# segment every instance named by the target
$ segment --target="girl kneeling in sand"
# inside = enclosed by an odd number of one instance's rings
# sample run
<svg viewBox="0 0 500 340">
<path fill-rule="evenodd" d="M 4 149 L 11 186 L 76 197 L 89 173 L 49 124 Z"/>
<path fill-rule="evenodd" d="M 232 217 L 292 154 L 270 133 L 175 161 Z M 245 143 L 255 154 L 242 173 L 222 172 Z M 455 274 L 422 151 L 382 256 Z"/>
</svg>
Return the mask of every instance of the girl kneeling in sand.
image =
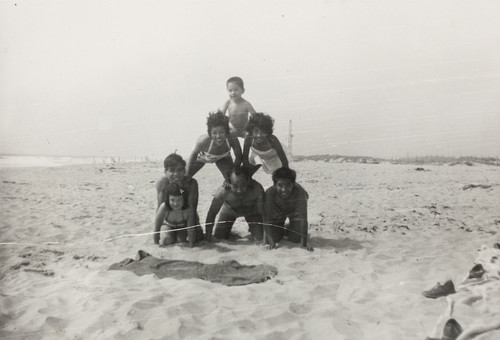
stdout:
<svg viewBox="0 0 500 340">
<path fill-rule="evenodd" d="M 232 137 L 230 133 L 228 117 L 219 111 L 215 113 L 210 113 L 207 119 L 207 133 L 199 137 L 191 153 L 187 167 L 187 176 L 192 177 L 207 163 L 215 163 L 219 170 L 227 181 L 228 172 L 235 166 L 241 165 L 242 157 L 242 151 L 237 137 Z M 230 152 L 232 147 L 235 157 L 234 165 Z"/>
<path fill-rule="evenodd" d="M 244 164 L 250 168 L 253 175 L 261 166 L 267 174 L 272 174 L 276 169 L 289 166 L 287 157 L 279 140 L 273 133 L 273 129 L 274 121 L 272 117 L 263 113 L 255 113 L 249 120 L 247 126 L 247 136 L 244 142 L 243 160 Z"/>
<path fill-rule="evenodd" d="M 184 242 L 189 241 L 189 245 L 193 247 L 196 241 L 201 241 L 203 238 L 203 230 L 198 224 L 196 213 L 193 213 L 193 209 L 189 209 L 187 202 L 182 194 L 182 189 L 177 183 L 171 183 L 166 188 L 166 197 L 165 202 L 160 205 L 156 214 L 155 224 L 154 243 L 162 245 L 169 245 L 178 242 Z M 160 243 L 160 230 L 164 235 Z"/>
</svg>

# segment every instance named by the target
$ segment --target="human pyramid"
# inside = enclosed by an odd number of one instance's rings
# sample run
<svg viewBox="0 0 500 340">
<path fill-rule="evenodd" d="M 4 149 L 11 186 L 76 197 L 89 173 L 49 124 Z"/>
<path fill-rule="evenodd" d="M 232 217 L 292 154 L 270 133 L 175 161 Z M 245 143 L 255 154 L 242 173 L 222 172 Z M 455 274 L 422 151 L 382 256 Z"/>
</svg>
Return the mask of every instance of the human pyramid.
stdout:
<svg viewBox="0 0 500 340">
<path fill-rule="evenodd" d="M 307 200 L 309 195 L 304 188 L 296 182 L 296 172 L 290 168 L 287 157 L 279 140 L 273 133 L 274 119 L 265 113 L 257 113 L 249 102 L 242 97 L 245 90 L 243 80 L 238 77 L 231 77 L 226 83 L 229 99 L 216 111 L 209 113 L 207 120 L 207 132 L 198 138 L 187 163 L 180 155 L 174 153 L 167 156 L 164 161 L 165 174 L 156 184 L 158 202 L 153 237 L 155 243 L 164 246 L 179 242 L 188 242 L 191 247 L 203 240 L 210 242 L 214 239 L 228 239 L 236 218 L 244 217 L 254 240 L 261 241 L 271 249 L 277 247 L 277 243 L 285 237 L 308 250 L 313 250 L 308 244 Z M 204 234 L 197 211 L 199 193 L 197 180 L 193 177 L 206 163 L 215 163 L 224 178 L 224 183 L 215 193 L 206 217 Z M 273 185 L 264 191 L 262 185 L 253 179 L 252 175 L 261 167 L 267 173 L 272 175 Z M 243 152 L 242 150 L 238 138 L 243 138 Z M 231 148 L 235 157 L 234 162 L 231 153 Z M 217 213 L 219 218 L 215 224 Z M 285 225 L 287 218 L 289 223 Z"/>
</svg>

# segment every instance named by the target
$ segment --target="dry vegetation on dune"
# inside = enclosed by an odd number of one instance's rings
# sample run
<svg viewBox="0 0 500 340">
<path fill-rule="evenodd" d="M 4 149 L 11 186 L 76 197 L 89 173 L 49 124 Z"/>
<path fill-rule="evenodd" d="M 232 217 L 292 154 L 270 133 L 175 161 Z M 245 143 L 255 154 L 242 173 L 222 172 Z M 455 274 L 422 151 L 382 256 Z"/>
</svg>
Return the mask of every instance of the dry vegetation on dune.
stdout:
<svg viewBox="0 0 500 340">
<path fill-rule="evenodd" d="M 310 155 L 306 156 L 302 155 L 298 155 L 294 156 L 294 160 L 299 162 L 308 160 L 319 161 L 345 163 L 354 163 L 377 164 L 384 162 L 388 162 L 392 164 L 415 164 L 422 165 L 426 164 L 431 165 L 448 165 L 452 166 L 457 165 L 463 165 L 472 166 L 475 164 L 480 164 L 496 166 L 500 166 L 500 159 L 497 157 L 475 157 L 471 156 L 463 157 L 428 156 L 409 157 L 399 158 L 379 158 L 360 156 L 346 156 L 338 155 L 324 154 L 322 155 Z"/>
</svg>

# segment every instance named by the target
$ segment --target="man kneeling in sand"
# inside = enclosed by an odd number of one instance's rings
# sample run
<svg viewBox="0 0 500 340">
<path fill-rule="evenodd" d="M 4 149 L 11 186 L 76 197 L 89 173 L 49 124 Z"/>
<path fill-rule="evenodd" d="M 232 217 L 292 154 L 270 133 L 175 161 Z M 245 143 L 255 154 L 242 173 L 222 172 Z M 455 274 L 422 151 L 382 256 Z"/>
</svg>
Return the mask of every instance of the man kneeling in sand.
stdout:
<svg viewBox="0 0 500 340">
<path fill-rule="evenodd" d="M 262 185 L 252 179 L 248 168 L 239 166 L 234 168 L 231 172 L 228 185 L 217 190 L 213 199 L 206 218 L 206 240 L 210 241 L 215 217 L 219 213 L 217 224 L 215 226 L 214 237 L 220 239 L 228 239 L 231 229 L 237 217 L 244 217 L 249 226 L 249 230 L 253 238 L 260 241 L 263 239 L 263 231 L 262 220 L 264 191 Z"/>
<path fill-rule="evenodd" d="M 264 211 L 265 231 L 267 241 L 271 249 L 276 247 L 276 243 L 280 241 L 288 232 L 288 240 L 299 244 L 304 248 L 312 252 L 313 248 L 307 245 L 308 233 L 307 208 L 307 202 L 309 197 L 307 192 L 302 186 L 295 182 L 296 178 L 296 172 L 286 167 L 282 167 L 273 172 L 272 178 L 274 185 L 266 190 L 265 195 Z M 285 228 L 285 220 L 289 218 L 289 225 Z"/>
</svg>

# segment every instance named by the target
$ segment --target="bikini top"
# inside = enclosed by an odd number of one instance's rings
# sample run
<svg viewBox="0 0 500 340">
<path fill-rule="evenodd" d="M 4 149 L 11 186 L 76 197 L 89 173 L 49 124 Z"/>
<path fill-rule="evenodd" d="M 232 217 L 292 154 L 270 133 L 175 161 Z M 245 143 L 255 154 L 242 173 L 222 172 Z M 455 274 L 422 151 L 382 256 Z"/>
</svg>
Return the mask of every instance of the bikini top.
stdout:
<svg viewBox="0 0 500 340">
<path fill-rule="evenodd" d="M 274 158 L 277 154 L 277 150 L 271 147 L 270 149 L 263 151 L 264 150 L 260 150 L 254 147 L 252 142 L 251 149 L 252 151 L 262 159 L 269 159 Z"/>
<path fill-rule="evenodd" d="M 171 211 L 169 210 L 167 210 L 164 221 L 164 224 L 173 229 L 186 227 L 187 225 L 188 212 L 186 210 L 182 210 L 182 216 L 184 221 L 175 223 L 168 222 L 167 220 L 169 215 Z"/>
<path fill-rule="evenodd" d="M 198 155 L 198 160 L 203 161 L 201 162 L 211 163 L 215 162 L 230 155 L 230 148 L 231 148 L 228 140 L 226 138 L 226 144 L 228 148 L 227 152 L 226 152 L 222 154 L 213 154 L 211 153 L 213 146 L 214 141 L 212 138 L 209 147 L 207 151 L 200 151 Z"/>
</svg>

